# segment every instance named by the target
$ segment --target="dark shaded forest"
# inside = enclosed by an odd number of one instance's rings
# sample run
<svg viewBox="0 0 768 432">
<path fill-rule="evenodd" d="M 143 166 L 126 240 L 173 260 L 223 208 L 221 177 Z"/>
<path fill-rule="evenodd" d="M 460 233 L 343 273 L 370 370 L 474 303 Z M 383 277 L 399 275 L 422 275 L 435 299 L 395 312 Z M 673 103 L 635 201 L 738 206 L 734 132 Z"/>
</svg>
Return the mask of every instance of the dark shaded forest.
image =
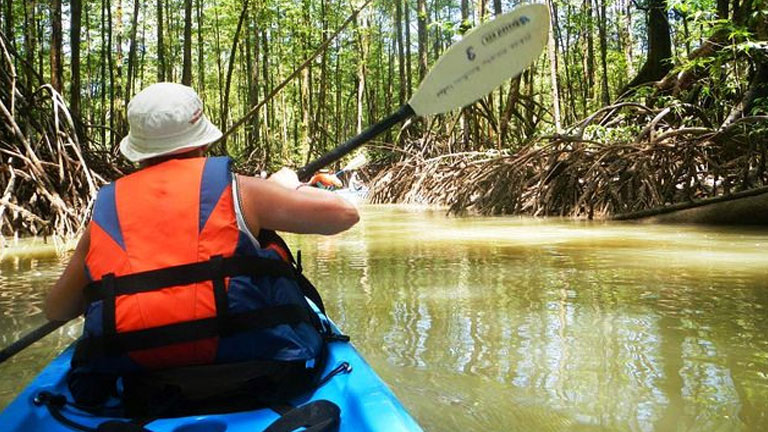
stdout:
<svg viewBox="0 0 768 432">
<path fill-rule="evenodd" d="M 300 167 L 395 110 L 408 99 L 440 54 L 469 29 L 515 7 L 519 2 L 451 0 L 388 0 L 361 2 L 333 0 L 214 2 L 202 0 L 176 0 L 100 2 L 2 0 L 0 8 L 0 226 L 3 235 L 47 234 L 74 235 L 82 228 L 98 186 L 134 169 L 117 154 L 118 141 L 127 133 L 125 107 L 132 96 L 152 82 L 171 81 L 193 86 L 205 101 L 207 116 L 229 134 L 212 152 L 233 156 L 241 172 L 273 171 L 284 165 Z M 768 13 L 764 0 L 617 0 L 549 1 L 552 25 L 548 48 L 528 70 L 477 102 L 457 112 L 410 121 L 388 132 L 364 149 L 373 161 L 366 169 L 374 202 L 415 202 L 449 206 L 454 212 L 509 213 L 601 217 L 761 187 L 768 181 L 765 168 L 768 109 Z"/>
</svg>

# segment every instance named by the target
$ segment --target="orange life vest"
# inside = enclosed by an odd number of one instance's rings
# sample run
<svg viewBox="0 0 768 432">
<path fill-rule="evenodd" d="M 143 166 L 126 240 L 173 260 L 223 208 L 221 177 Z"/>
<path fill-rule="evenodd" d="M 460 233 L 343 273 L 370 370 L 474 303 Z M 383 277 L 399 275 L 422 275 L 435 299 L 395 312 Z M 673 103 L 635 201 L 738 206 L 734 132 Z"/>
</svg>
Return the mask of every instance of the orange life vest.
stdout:
<svg viewBox="0 0 768 432">
<path fill-rule="evenodd" d="M 89 303 L 83 335 L 74 358 L 98 370 L 118 373 L 144 369 L 156 369 L 197 364 L 228 363 L 257 360 L 312 363 L 320 354 L 323 343 L 315 315 L 298 286 L 296 269 L 274 251 L 257 247 L 237 226 L 229 158 L 191 158 L 170 160 L 141 170 L 104 187 L 99 191 L 90 225 L 90 247 L 85 260 L 87 273 L 93 282 L 85 290 Z"/>
</svg>

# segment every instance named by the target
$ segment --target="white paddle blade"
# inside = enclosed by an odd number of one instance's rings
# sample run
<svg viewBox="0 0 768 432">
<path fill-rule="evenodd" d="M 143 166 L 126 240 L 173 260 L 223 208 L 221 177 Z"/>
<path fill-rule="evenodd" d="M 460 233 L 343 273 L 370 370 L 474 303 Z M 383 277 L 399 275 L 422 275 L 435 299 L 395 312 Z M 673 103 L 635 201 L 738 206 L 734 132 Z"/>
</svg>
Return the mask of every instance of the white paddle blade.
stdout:
<svg viewBox="0 0 768 432">
<path fill-rule="evenodd" d="M 501 84 L 505 79 L 518 75 L 540 55 L 547 42 L 550 20 L 548 7 L 543 4 L 532 4 L 519 7 L 479 26 L 471 31 L 460 41 L 454 44 L 442 55 L 422 82 L 418 90 L 408 102 L 418 116 L 443 113 L 472 103 L 490 92 Z"/>
<path fill-rule="evenodd" d="M 360 153 L 347 164 L 341 171 L 350 171 L 358 169 L 365 165 L 367 163 L 367 159 L 365 153 Z"/>
</svg>

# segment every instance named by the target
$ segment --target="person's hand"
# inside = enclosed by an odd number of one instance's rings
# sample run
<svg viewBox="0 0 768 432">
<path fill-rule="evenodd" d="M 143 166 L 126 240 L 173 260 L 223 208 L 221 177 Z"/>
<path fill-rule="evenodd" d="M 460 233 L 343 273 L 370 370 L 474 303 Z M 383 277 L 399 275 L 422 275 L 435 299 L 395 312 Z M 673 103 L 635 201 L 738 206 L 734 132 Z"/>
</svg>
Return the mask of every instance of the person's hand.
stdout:
<svg viewBox="0 0 768 432">
<path fill-rule="evenodd" d="M 296 189 L 301 183 L 298 178 L 296 172 L 287 167 L 283 167 L 278 171 L 270 176 L 268 180 L 290 189 Z"/>
</svg>

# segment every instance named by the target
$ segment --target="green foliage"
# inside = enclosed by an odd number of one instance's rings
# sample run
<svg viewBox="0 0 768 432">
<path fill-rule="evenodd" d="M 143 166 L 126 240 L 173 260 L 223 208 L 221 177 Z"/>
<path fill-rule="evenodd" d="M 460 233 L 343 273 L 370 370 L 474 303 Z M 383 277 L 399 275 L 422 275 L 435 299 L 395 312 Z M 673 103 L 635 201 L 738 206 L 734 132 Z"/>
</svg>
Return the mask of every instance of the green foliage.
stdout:
<svg viewBox="0 0 768 432">
<path fill-rule="evenodd" d="M 396 23 L 395 0 L 374 1 L 309 67 L 259 110 L 256 120 L 239 129 L 227 143 L 227 151 L 235 157 L 248 158 L 272 170 L 283 164 L 298 165 L 355 135 L 359 125 L 365 127 L 396 109 L 401 88 L 409 95 L 418 85 L 417 2 L 410 0 L 400 3 L 409 8 L 411 23 Z M 232 0 L 194 0 L 192 51 L 193 85 L 204 99 L 207 114 L 215 123 L 222 123 L 224 109 L 229 110 L 229 123 L 242 117 L 251 108 L 253 95 L 260 102 L 332 34 L 361 2 L 346 0 L 250 0 L 248 19 L 238 38 L 228 107 L 223 107 L 223 94 L 230 53 L 243 2 Z M 606 17 L 600 16 L 601 0 L 594 0 L 590 19 L 583 0 L 554 0 L 557 60 L 556 81 L 563 124 L 572 124 L 601 107 L 602 68 L 599 26 L 605 18 L 606 76 L 611 98 L 615 98 L 643 65 L 647 43 L 645 12 L 632 6 L 627 10 L 613 0 L 606 3 Z M 749 31 L 752 22 L 768 17 L 768 8 L 758 6 L 745 26 L 717 19 L 716 0 L 668 0 L 675 51 L 675 72 L 706 70 L 706 75 L 680 96 L 698 101 L 716 118 L 724 116 L 730 102 L 744 91 L 750 59 L 766 49 L 765 42 Z M 550 76 L 550 59 L 545 55 L 520 79 L 517 98 L 510 98 L 509 85 L 467 111 L 467 132 L 453 114 L 438 118 L 435 123 L 414 122 L 402 136 L 419 138 L 429 124 L 431 132 L 443 137 L 433 151 L 515 148 L 539 135 L 553 132 L 553 82 Z M 118 125 L 114 134 L 101 132 L 125 109 L 125 96 L 109 101 L 113 94 L 126 86 L 132 1 L 122 0 L 122 21 L 118 35 L 117 2 L 103 2 L 112 9 L 112 44 L 102 42 L 101 2 L 84 2 L 82 49 L 83 111 L 95 149 L 109 151 L 126 131 Z M 469 18 L 462 23 L 459 0 L 429 0 L 423 17 L 427 23 L 427 55 L 430 66 L 461 32 L 492 16 L 492 2 L 485 2 L 485 17 L 479 17 L 478 2 L 470 2 Z M 31 56 L 35 69 L 49 77 L 50 19 L 47 3 L 13 0 L 14 46 L 26 57 L 25 30 L 31 28 L 36 41 Z M 135 92 L 154 82 L 157 76 L 158 62 L 156 2 L 141 2 L 138 24 Z M 184 17 L 182 0 L 165 0 L 164 39 L 170 79 L 178 81 L 181 76 Z M 685 46 L 693 50 L 716 31 L 728 31 L 728 48 L 714 55 L 689 59 Z M 410 25 L 410 59 L 397 53 L 396 36 Z M 633 130 L 599 131 L 590 131 L 597 139 L 622 141 Z M 647 86 L 636 91 L 633 97 L 642 102 L 656 91 Z M 198 35 L 203 39 L 203 77 L 199 77 Z M 592 40 L 593 76 L 589 78 L 588 43 Z M 765 99 L 754 102 L 752 112 L 765 113 Z M 674 97 L 656 97 L 656 105 L 676 102 Z M 202 28 L 197 27 L 197 2 L 202 4 Z M 411 68 L 402 81 L 398 72 L 410 60 Z M 100 74 L 108 53 L 115 63 Z M 381 139 L 391 145 L 397 134 L 393 131 Z M 117 36 L 122 40 L 122 56 L 117 56 Z M 461 143 L 469 136 L 469 148 L 445 143 Z M 29 21 L 34 11 L 34 25 L 25 26 L 25 12 Z M 69 71 L 65 69 L 65 96 L 68 92 Z M 516 103 L 511 110 L 505 110 L 508 99 Z M 507 111 L 505 128 L 499 124 Z M 503 10 L 509 11 L 513 5 L 506 2 Z M 245 49 L 250 48 L 250 65 Z M 70 67 L 65 54 L 65 68 Z"/>
<path fill-rule="evenodd" d="M 761 97 L 755 99 L 750 110 L 749 115 L 753 116 L 758 115 L 768 115 L 768 97 Z"/>
<path fill-rule="evenodd" d="M 585 129 L 584 137 L 586 139 L 603 143 L 620 144 L 626 144 L 632 142 L 642 129 L 641 125 L 634 124 L 608 127 L 592 124 Z M 623 116 L 619 114 L 618 118 L 623 118 Z"/>
</svg>

